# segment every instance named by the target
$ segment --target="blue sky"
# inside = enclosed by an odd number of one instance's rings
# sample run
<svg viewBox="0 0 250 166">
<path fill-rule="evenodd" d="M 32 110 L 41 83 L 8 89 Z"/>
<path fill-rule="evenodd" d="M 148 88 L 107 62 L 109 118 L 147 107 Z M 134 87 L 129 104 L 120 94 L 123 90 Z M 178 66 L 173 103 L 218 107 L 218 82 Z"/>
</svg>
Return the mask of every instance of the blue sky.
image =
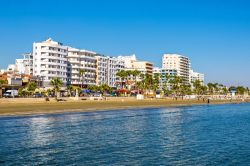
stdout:
<svg viewBox="0 0 250 166">
<path fill-rule="evenodd" d="M 33 42 L 42 41 L 49 37 L 68 45 L 99 52 L 110 56 L 126 55 L 135 53 L 139 59 L 151 61 L 157 66 L 161 66 L 161 58 L 163 53 L 178 53 L 190 57 L 193 69 L 206 74 L 206 82 L 219 82 L 228 85 L 241 85 L 250 86 L 250 79 L 249 75 L 250 67 L 250 2 L 242 0 L 158 0 L 151 1 L 127 0 L 109 0 L 103 1 L 99 0 L 72 0 L 68 1 L 50 0 L 37 1 L 29 0 L 22 1 L 16 0 L 2 0 L 0 6 L 0 68 L 4 68 L 10 63 L 14 63 L 15 59 L 21 57 L 22 53 L 31 51 Z"/>
</svg>

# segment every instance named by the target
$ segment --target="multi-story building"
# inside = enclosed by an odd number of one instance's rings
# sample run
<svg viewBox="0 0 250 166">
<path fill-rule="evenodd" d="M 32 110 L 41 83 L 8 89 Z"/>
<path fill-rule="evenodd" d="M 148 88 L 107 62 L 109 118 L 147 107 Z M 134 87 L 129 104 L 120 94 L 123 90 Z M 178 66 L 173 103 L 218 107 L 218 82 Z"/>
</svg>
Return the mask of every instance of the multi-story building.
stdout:
<svg viewBox="0 0 250 166">
<path fill-rule="evenodd" d="M 129 56 L 118 56 L 118 60 L 119 59 L 124 61 L 125 69 L 126 70 L 137 70 L 141 72 L 143 74 L 147 74 L 152 75 L 153 73 L 153 63 L 146 61 L 141 61 L 137 60 L 136 56 L 135 55 L 134 53 L 133 55 Z"/>
<path fill-rule="evenodd" d="M 118 56 L 118 59 L 122 61 L 124 61 L 125 70 L 126 69 L 131 69 L 132 71 L 133 67 L 133 62 L 137 61 L 136 55 L 134 53 L 133 55 L 127 56 Z"/>
<path fill-rule="evenodd" d="M 10 72 L 15 73 L 17 72 L 17 69 L 15 64 L 9 64 L 7 68 L 6 72 Z"/>
<path fill-rule="evenodd" d="M 181 55 L 175 54 L 164 54 L 162 58 L 162 68 L 165 69 L 172 70 L 176 70 L 177 72 L 177 76 L 178 76 L 182 77 L 185 83 L 189 83 L 190 66 L 190 62 L 189 58 Z"/>
<path fill-rule="evenodd" d="M 97 60 L 95 56 L 96 56 L 96 53 L 91 51 L 83 50 L 78 49 L 69 47 L 68 50 L 68 54 L 67 58 L 68 64 L 68 75 L 67 73 L 68 80 L 68 84 L 75 85 L 81 85 L 83 84 L 84 86 L 97 84 L 96 83 L 96 64 Z M 82 69 L 83 73 L 83 78 L 80 72 Z"/>
<path fill-rule="evenodd" d="M 33 73 L 33 55 L 30 53 L 27 53 L 23 54 L 23 59 L 16 59 L 16 70 L 17 70 L 19 74 L 23 74 L 32 75 Z"/>
<path fill-rule="evenodd" d="M 123 69 L 124 69 L 124 61 L 118 58 L 105 56 L 99 55 L 97 57 L 96 55 L 97 61 L 97 68 L 96 84 L 99 85 L 106 84 L 112 87 L 116 87 L 117 75 L 116 77 L 117 72 Z"/>
<path fill-rule="evenodd" d="M 34 43 L 33 46 L 33 75 L 43 79 L 43 86 L 46 87 L 50 87 L 50 81 L 54 78 L 56 77 L 62 80 L 64 84 L 66 84 L 67 78 L 67 60 L 68 50 L 67 52 L 68 47 L 67 46 L 63 46 L 63 44 L 52 40 L 50 37 L 48 40 L 38 43 Z"/>
<path fill-rule="evenodd" d="M 204 83 L 204 74 L 196 72 L 195 72 L 192 70 L 190 70 L 190 83 L 191 83 L 196 80 L 199 80 L 203 85 Z"/>
<path fill-rule="evenodd" d="M 159 86 L 161 90 L 165 84 L 168 87 L 170 87 L 169 81 L 171 78 L 171 76 L 177 76 L 177 70 L 175 69 L 164 69 L 156 67 L 154 67 L 153 72 L 153 74 L 159 74 L 160 78 L 160 81 Z"/>
<path fill-rule="evenodd" d="M 146 74 L 153 75 L 153 63 L 145 61 L 134 61 L 132 64 L 132 69 L 140 71 L 142 74 Z"/>
</svg>

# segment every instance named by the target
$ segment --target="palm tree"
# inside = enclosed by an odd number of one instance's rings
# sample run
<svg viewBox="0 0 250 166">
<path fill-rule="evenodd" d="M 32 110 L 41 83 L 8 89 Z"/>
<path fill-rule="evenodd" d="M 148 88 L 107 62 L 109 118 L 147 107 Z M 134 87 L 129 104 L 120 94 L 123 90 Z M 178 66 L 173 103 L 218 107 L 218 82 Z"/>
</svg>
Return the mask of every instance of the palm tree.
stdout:
<svg viewBox="0 0 250 166">
<path fill-rule="evenodd" d="M 55 97 L 57 100 L 57 96 L 61 86 L 63 86 L 63 81 L 61 79 L 57 78 L 53 78 L 50 82 L 54 89 L 55 93 Z"/>
<path fill-rule="evenodd" d="M 228 91 L 228 89 L 225 85 L 222 89 L 224 95 L 227 95 Z"/>
<path fill-rule="evenodd" d="M 170 85 L 171 83 L 172 89 L 172 90 L 176 96 L 179 96 L 180 94 L 181 86 L 183 83 L 183 78 L 179 76 L 172 76 L 172 77 L 169 81 Z"/>
<path fill-rule="evenodd" d="M 160 75 L 161 74 L 158 73 L 154 74 L 153 78 L 153 82 L 152 89 L 155 90 L 159 89 L 160 79 Z"/>
<path fill-rule="evenodd" d="M 167 92 L 168 95 L 170 93 L 170 89 L 169 84 L 172 77 L 173 79 L 173 76 L 165 74 L 164 74 L 160 75 L 160 76 L 163 81 L 162 84 L 162 88 L 165 92 L 163 93 Z"/>
<path fill-rule="evenodd" d="M 180 87 L 180 95 L 182 96 L 182 100 L 185 95 L 190 95 L 192 93 L 191 89 L 191 85 L 189 84 L 181 84 Z"/>
<path fill-rule="evenodd" d="M 79 75 L 81 78 L 81 88 L 83 88 L 84 81 L 85 73 L 86 71 L 84 69 L 80 69 L 79 71 Z"/>
<path fill-rule="evenodd" d="M 207 85 L 210 96 L 211 95 L 214 93 L 214 84 L 212 83 L 208 83 Z"/>
<path fill-rule="evenodd" d="M 146 90 L 150 90 L 153 89 L 153 80 L 152 76 L 146 73 L 145 76 L 144 81 L 143 79 L 144 83 L 144 86 Z"/>
<path fill-rule="evenodd" d="M 121 70 L 116 73 L 116 74 L 119 78 L 120 76 L 121 87 L 124 88 L 125 80 L 125 78 L 129 77 L 128 76 L 128 72 L 124 70 Z"/>
<path fill-rule="evenodd" d="M 106 84 L 102 84 L 100 87 L 100 89 L 102 93 L 102 94 L 106 94 L 106 93 L 111 91 L 111 87 L 110 87 Z"/>
<path fill-rule="evenodd" d="M 132 74 L 134 78 L 133 77 L 134 81 L 135 89 L 137 89 L 137 83 L 138 77 L 141 73 L 141 72 L 137 70 L 133 70 L 132 73 Z"/>
<path fill-rule="evenodd" d="M 67 86 L 67 88 L 68 92 L 71 98 L 71 95 L 72 97 L 71 93 L 74 89 L 75 88 L 71 85 Z"/>
<path fill-rule="evenodd" d="M 219 89 L 218 85 L 219 87 L 219 84 L 218 83 L 214 83 L 213 86 L 215 93 L 218 93 Z"/>
<path fill-rule="evenodd" d="M 49 97 L 52 91 L 51 89 L 47 89 L 45 93 L 47 97 Z"/>
<path fill-rule="evenodd" d="M 201 95 L 202 93 L 202 85 L 200 80 L 196 80 L 192 82 L 194 89 L 194 93 L 198 95 Z"/>
<path fill-rule="evenodd" d="M 236 89 L 238 94 L 242 95 L 248 90 L 246 88 L 242 86 L 238 86 Z"/>
</svg>

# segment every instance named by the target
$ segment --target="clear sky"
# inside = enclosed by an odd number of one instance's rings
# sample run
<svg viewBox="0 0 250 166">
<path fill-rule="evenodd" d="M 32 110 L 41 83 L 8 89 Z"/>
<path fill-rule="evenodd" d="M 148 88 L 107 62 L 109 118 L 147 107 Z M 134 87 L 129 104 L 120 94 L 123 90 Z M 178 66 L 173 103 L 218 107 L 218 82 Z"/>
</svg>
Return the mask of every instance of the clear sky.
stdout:
<svg viewBox="0 0 250 166">
<path fill-rule="evenodd" d="M 178 53 L 188 56 L 191 60 L 192 66 L 195 71 L 205 73 L 206 81 L 218 82 L 228 85 L 237 85 L 241 84 L 250 87 L 250 1 L 246 0 L 145 0 L 46 0 L 39 1 L 31 0 L 2 0 L 0 4 L 0 68 L 6 68 L 8 63 L 14 63 L 16 58 L 21 58 L 21 54 L 32 50 L 32 43 L 42 41 L 50 37 L 67 45 L 95 51 L 104 54 L 113 56 L 122 55 L 136 54 L 138 59 L 152 61 L 157 66 L 161 67 L 161 58 L 163 53 Z"/>
</svg>

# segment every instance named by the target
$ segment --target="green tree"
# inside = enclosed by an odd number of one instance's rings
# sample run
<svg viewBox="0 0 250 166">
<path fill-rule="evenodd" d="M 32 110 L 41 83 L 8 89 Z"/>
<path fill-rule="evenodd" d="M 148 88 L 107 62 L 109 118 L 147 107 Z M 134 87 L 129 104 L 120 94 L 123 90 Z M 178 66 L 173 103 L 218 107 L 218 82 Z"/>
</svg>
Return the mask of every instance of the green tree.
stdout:
<svg viewBox="0 0 250 166">
<path fill-rule="evenodd" d="M 224 95 L 227 95 L 228 91 L 229 92 L 227 88 L 228 87 L 223 87 L 222 90 Z"/>
<path fill-rule="evenodd" d="M 172 80 L 170 79 L 174 77 L 173 76 L 165 74 L 163 74 L 160 76 L 163 81 L 162 84 L 162 89 L 163 89 L 165 94 L 170 95 L 171 93 L 171 89 L 169 85 L 170 85 L 170 82 L 168 81 Z"/>
<path fill-rule="evenodd" d="M 239 86 L 236 88 L 237 94 L 242 95 L 248 90 L 242 86 Z"/>
<path fill-rule="evenodd" d="M 138 78 L 141 73 L 141 72 L 137 70 L 133 70 L 131 73 L 133 76 L 134 84 L 136 90 L 137 88 L 137 84 Z"/>
<path fill-rule="evenodd" d="M 35 82 L 30 82 L 27 87 L 27 89 L 32 95 L 34 93 L 37 88 L 37 83 Z"/>
<path fill-rule="evenodd" d="M 213 87 L 213 83 L 208 83 L 207 85 L 210 96 L 211 95 L 214 93 Z"/>
<path fill-rule="evenodd" d="M 214 94 L 218 93 L 219 89 L 219 84 L 217 83 L 209 83 L 207 84 L 209 92 L 210 95 L 214 95 Z"/>
<path fill-rule="evenodd" d="M 196 80 L 192 82 L 194 89 L 194 93 L 198 95 L 202 95 L 203 91 L 202 86 L 202 82 L 200 80 Z"/>
<path fill-rule="evenodd" d="M 89 85 L 87 88 L 88 90 L 95 91 L 95 92 L 100 91 L 100 87 L 96 85 Z"/>
<path fill-rule="evenodd" d="M 6 80 L 0 80 L 0 85 L 7 84 L 8 84 L 8 81 Z"/>
<path fill-rule="evenodd" d="M 180 87 L 180 94 L 182 97 L 183 100 L 183 96 L 188 95 L 189 95 L 193 92 L 191 90 L 191 85 L 189 84 L 181 84 Z"/>
<path fill-rule="evenodd" d="M 146 73 L 143 82 L 144 80 L 144 88 L 147 90 L 152 90 L 153 88 L 153 77 L 150 75 Z"/>
<path fill-rule="evenodd" d="M 153 75 L 153 80 L 152 89 L 155 90 L 159 89 L 160 80 L 161 76 L 160 78 L 161 75 L 158 73 L 157 73 Z"/>
<path fill-rule="evenodd" d="M 57 96 L 61 86 L 63 86 L 63 81 L 61 79 L 57 78 L 53 78 L 50 82 L 53 87 L 53 88 L 55 92 L 55 97 L 57 100 Z"/>
<path fill-rule="evenodd" d="M 170 85 L 171 83 L 172 90 L 174 94 L 174 95 L 179 96 L 180 96 L 181 85 L 183 84 L 183 78 L 179 76 L 172 76 L 170 80 L 169 81 Z"/>
<path fill-rule="evenodd" d="M 29 93 L 27 89 L 27 88 L 22 87 L 22 89 L 21 87 L 18 91 L 18 95 L 21 97 L 26 97 Z"/>
<path fill-rule="evenodd" d="M 112 88 L 110 87 L 106 84 L 102 84 L 100 87 L 100 92 L 101 90 L 102 94 L 105 94 L 110 92 Z"/>
<path fill-rule="evenodd" d="M 125 85 L 126 87 L 126 81 L 128 80 L 126 80 L 128 76 L 128 72 L 124 70 L 121 70 L 116 73 L 116 74 L 120 79 L 121 86 L 123 89 Z"/>
<path fill-rule="evenodd" d="M 70 97 L 72 96 L 72 91 L 74 91 L 74 87 L 72 85 L 68 85 L 70 86 L 67 86 L 67 90 Z"/>
</svg>

